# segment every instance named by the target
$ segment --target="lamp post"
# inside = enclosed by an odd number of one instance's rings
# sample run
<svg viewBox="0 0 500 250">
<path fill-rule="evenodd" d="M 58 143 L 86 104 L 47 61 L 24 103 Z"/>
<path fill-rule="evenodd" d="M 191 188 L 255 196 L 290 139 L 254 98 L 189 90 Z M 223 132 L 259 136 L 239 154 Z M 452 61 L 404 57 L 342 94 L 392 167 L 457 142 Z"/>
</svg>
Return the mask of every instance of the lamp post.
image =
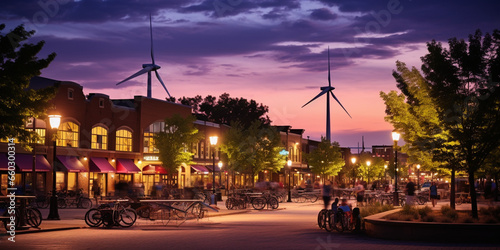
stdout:
<svg viewBox="0 0 500 250">
<path fill-rule="evenodd" d="M 291 197 L 291 189 L 290 185 L 291 181 L 291 169 L 292 161 L 290 160 L 287 161 L 287 166 L 289 167 L 289 171 L 288 186 L 288 198 L 287 202 L 292 202 Z"/>
<path fill-rule="evenodd" d="M 354 157 L 351 158 L 351 159 L 353 171 L 353 187 L 355 187 L 356 178 L 355 169 L 356 158 Z"/>
<path fill-rule="evenodd" d="M 217 205 L 216 191 L 215 186 L 215 145 L 217 144 L 218 138 L 217 136 L 211 136 L 210 138 L 209 136 L 211 147 L 212 145 L 212 149 L 213 167 L 213 179 L 212 188 L 214 199 L 214 205 Z"/>
<path fill-rule="evenodd" d="M 221 170 L 223 165 L 222 161 L 220 161 L 218 162 L 219 172 L 219 186 L 222 186 L 221 181 Z"/>
<path fill-rule="evenodd" d="M 367 168 L 367 178 L 369 184 L 370 182 L 370 169 L 371 161 L 367 160 L 366 162 Z"/>
<path fill-rule="evenodd" d="M 50 209 L 49 214 L 47 218 L 47 220 L 60 220 L 60 218 L 58 212 L 58 208 L 56 190 L 56 167 L 55 163 L 56 159 L 56 148 L 57 144 L 56 139 L 54 139 L 53 144 L 53 161 L 52 168 L 53 172 L 52 181 L 52 195 L 50 199 Z M 54 133 L 57 133 L 57 130 L 60 124 L 61 119 L 61 115 L 54 113 L 50 115 L 49 114 L 49 119 L 51 128 L 54 130 Z"/>
<path fill-rule="evenodd" d="M 421 168 L 420 164 L 417 164 L 417 190 L 421 189 L 420 188 L 419 186 L 420 172 L 420 166 Z"/>
<path fill-rule="evenodd" d="M 388 166 L 386 163 L 384 166 L 384 182 L 387 182 L 387 170 Z"/>
<path fill-rule="evenodd" d="M 398 179 L 397 174 L 398 170 L 397 165 L 397 143 L 399 140 L 400 135 L 398 132 L 394 131 L 392 133 L 392 138 L 394 142 L 395 148 L 394 166 L 395 170 L 395 188 L 393 201 L 393 205 L 395 206 L 399 206 L 399 201 L 398 188 L 397 181 Z"/>
</svg>

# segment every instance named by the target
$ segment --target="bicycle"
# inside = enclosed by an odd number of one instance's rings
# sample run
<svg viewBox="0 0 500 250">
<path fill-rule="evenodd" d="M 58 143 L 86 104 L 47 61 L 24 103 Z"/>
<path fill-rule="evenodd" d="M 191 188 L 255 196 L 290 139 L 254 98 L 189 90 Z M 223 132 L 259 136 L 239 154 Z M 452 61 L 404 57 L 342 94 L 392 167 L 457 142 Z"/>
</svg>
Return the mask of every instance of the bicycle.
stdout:
<svg viewBox="0 0 500 250">
<path fill-rule="evenodd" d="M 93 208 L 88 211 L 85 215 L 85 223 L 91 227 L 97 227 L 101 225 L 109 228 L 115 225 L 123 227 L 128 227 L 132 226 L 135 222 L 137 218 L 137 214 L 134 210 L 123 205 L 122 202 L 128 202 L 128 200 L 118 200 L 114 203 L 100 205 L 98 208 Z"/>
<path fill-rule="evenodd" d="M 334 224 L 335 224 L 334 228 L 339 232 L 350 231 L 353 229 L 352 216 L 352 211 L 344 212 L 340 207 L 335 214 Z"/>
<path fill-rule="evenodd" d="M 276 209 L 279 207 L 279 203 L 277 198 L 270 194 L 264 194 L 263 196 L 254 198 L 252 201 L 252 207 L 257 210 L 261 210 L 265 208 L 267 204 L 267 208 Z"/>
<path fill-rule="evenodd" d="M 83 190 L 84 189 L 80 189 L 73 195 L 69 193 L 68 192 L 66 196 L 64 191 L 62 196 L 60 199 L 64 200 L 64 204 L 61 204 L 61 208 L 64 208 L 75 205 L 78 208 L 88 209 L 92 206 L 92 202 L 90 198 L 84 197 Z M 58 200 L 58 205 L 59 203 L 59 198 Z"/>
</svg>

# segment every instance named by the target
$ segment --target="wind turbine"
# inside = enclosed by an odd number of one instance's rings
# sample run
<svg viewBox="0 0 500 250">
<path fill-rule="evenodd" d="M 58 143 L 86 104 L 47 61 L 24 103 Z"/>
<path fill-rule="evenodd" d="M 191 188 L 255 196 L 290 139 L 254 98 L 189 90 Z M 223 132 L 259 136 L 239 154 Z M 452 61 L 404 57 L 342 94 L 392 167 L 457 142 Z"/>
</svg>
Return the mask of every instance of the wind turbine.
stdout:
<svg viewBox="0 0 500 250">
<path fill-rule="evenodd" d="M 148 75 L 147 84 L 147 97 L 151 99 L 151 73 L 153 70 L 157 78 L 165 90 L 169 97 L 171 97 L 157 70 L 161 68 L 160 66 L 155 64 L 155 62 L 153 50 L 153 38 L 152 27 L 151 14 L 150 16 L 150 26 L 151 48 L 151 55 L 152 63 L 150 64 L 142 64 L 143 69 L 140 70 L 134 74 L 118 83 L 115 85 L 119 85 L 127 81 L 145 73 L 149 74 Z"/>
<path fill-rule="evenodd" d="M 327 99 L 326 110 L 326 138 L 330 143 L 331 141 L 330 124 L 330 97 L 328 94 L 329 92 L 334 99 L 335 99 L 348 115 L 352 118 L 348 112 L 333 93 L 333 91 L 335 88 L 331 86 L 330 67 L 330 58 L 329 47 L 328 50 L 328 81 L 329 85 L 324 87 L 320 87 L 321 92 L 316 96 L 304 105 L 303 104 L 302 108 L 304 107 L 318 98 L 323 95 L 326 94 Z"/>
</svg>

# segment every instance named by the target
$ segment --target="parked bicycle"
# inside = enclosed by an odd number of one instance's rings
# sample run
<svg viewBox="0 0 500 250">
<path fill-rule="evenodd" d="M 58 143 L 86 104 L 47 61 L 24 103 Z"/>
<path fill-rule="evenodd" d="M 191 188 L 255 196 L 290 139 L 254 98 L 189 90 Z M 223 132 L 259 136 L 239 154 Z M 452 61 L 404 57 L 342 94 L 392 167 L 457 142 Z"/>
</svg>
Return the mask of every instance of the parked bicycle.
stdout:
<svg viewBox="0 0 500 250">
<path fill-rule="evenodd" d="M 267 194 L 264 194 L 260 197 L 255 197 L 252 201 L 252 207 L 257 210 L 261 210 L 265 208 L 267 205 L 267 208 L 276 209 L 279 207 L 279 203 L 277 198 L 269 193 L 265 193 Z"/>
<path fill-rule="evenodd" d="M 78 208 L 88 209 L 92 206 L 92 202 L 90 198 L 85 197 L 83 193 L 83 189 L 79 189 L 76 193 L 64 192 L 60 193 L 58 197 L 58 207 L 60 208 L 64 208 L 68 207 L 75 206 Z"/>
<path fill-rule="evenodd" d="M 134 209 L 128 208 L 128 200 L 118 200 L 113 203 L 105 204 L 100 205 L 98 208 L 93 208 L 87 211 L 85 215 L 85 223 L 91 227 L 98 227 L 102 225 L 106 227 L 118 226 L 125 227 L 129 227 L 133 225 L 137 219 L 137 215 Z"/>
</svg>

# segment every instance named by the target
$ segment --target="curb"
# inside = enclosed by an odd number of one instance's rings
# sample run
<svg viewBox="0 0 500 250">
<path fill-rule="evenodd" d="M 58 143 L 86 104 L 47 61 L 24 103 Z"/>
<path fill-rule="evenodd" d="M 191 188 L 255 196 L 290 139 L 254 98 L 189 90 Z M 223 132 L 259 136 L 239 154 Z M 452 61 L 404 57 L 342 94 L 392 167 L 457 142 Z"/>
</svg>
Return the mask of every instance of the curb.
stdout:
<svg viewBox="0 0 500 250">
<path fill-rule="evenodd" d="M 78 227 L 74 226 L 76 227 L 66 227 L 62 228 L 44 229 L 34 230 L 20 231 L 16 232 L 16 235 L 21 234 L 27 234 L 43 232 L 59 231 L 68 230 L 81 229 L 86 228 L 88 227 Z"/>
</svg>

